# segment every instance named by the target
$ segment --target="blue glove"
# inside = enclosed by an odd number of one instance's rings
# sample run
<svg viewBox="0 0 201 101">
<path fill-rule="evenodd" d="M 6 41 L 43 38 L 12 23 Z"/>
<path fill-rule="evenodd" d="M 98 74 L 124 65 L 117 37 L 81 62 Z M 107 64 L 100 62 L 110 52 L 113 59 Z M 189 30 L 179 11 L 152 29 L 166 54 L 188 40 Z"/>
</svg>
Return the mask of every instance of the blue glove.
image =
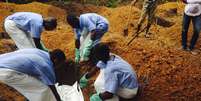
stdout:
<svg viewBox="0 0 201 101">
<path fill-rule="evenodd" d="M 90 101 L 102 101 L 102 100 L 99 95 L 100 94 L 94 94 L 90 97 Z"/>
<path fill-rule="evenodd" d="M 75 51 L 75 62 L 78 63 L 79 63 L 80 59 L 80 53 L 79 49 L 76 48 Z"/>
<path fill-rule="evenodd" d="M 86 78 L 86 74 L 88 73 L 84 74 L 80 80 L 80 86 L 81 88 L 85 88 L 86 87 L 88 83 L 88 79 Z"/>
</svg>

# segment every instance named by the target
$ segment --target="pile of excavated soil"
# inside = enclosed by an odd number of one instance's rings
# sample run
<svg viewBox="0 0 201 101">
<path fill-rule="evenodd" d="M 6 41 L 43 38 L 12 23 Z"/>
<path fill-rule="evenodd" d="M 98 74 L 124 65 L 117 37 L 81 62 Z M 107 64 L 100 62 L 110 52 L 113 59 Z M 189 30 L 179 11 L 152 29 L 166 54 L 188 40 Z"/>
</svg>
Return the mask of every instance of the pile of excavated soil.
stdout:
<svg viewBox="0 0 201 101">
<path fill-rule="evenodd" d="M 0 101 L 25 101 L 25 97 L 24 97 L 14 89 L 2 83 L 0 83 Z"/>
<path fill-rule="evenodd" d="M 0 3 L 0 23 L 2 23 L 4 18 L 8 15 L 14 12 L 19 11 L 30 11 L 40 13 L 45 16 L 56 16 L 59 20 L 59 24 L 56 30 L 51 32 L 45 31 L 42 35 L 42 40 L 44 40 L 45 44 L 48 48 L 53 49 L 59 48 L 63 50 L 66 54 L 68 58 L 74 58 L 74 45 L 73 34 L 72 30 L 65 22 L 66 9 L 68 15 L 69 12 L 75 12 L 79 14 L 87 12 L 95 12 L 105 16 L 110 22 L 110 27 L 109 32 L 104 35 L 103 41 L 109 44 L 112 52 L 117 54 L 126 60 L 132 65 L 136 72 L 141 85 L 140 92 L 136 100 L 143 101 L 197 101 L 201 100 L 201 53 L 197 55 L 193 55 L 188 52 L 183 51 L 179 50 L 181 38 L 181 31 L 182 17 L 184 5 L 180 3 L 169 3 L 158 6 L 157 15 L 167 20 L 175 23 L 173 26 L 166 28 L 156 25 L 151 28 L 151 33 L 152 33 L 150 38 L 144 38 L 143 33 L 137 38 L 128 46 L 126 44 L 131 37 L 133 32 L 135 31 L 136 24 L 140 14 L 140 9 L 133 7 L 131 11 L 132 16 L 131 17 L 128 37 L 123 37 L 123 31 L 127 26 L 127 22 L 129 17 L 130 11 L 130 6 L 125 6 L 114 8 L 98 7 L 89 5 L 71 4 L 67 6 L 63 6 L 64 9 L 60 9 L 56 7 L 35 2 L 28 4 L 22 5 L 8 4 L 4 3 Z M 92 87 L 85 89 L 84 94 L 87 100 L 88 100 L 89 91 L 93 91 Z M 177 9 L 178 14 L 169 14 L 170 9 Z M 201 46 L 201 42 L 199 39 L 196 47 L 198 50 Z M 193 36 L 192 35 L 192 27 L 189 32 L 189 37 Z M 0 93 L 2 96 L 4 90 L 0 88 Z M 0 47 L 5 45 L 1 44 L 0 43 Z"/>
</svg>

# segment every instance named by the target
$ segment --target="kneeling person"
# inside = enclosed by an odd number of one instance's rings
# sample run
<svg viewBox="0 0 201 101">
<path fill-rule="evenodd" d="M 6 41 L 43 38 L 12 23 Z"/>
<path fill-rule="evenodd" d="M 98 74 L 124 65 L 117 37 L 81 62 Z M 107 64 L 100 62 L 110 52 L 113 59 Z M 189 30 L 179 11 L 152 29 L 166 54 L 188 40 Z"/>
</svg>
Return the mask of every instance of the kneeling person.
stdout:
<svg viewBox="0 0 201 101">
<path fill-rule="evenodd" d="M 95 82 L 94 85 L 97 93 L 92 95 L 90 98 L 90 101 L 119 101 L 120 99 L 127 100 L 132 99 L 136 96 L 138 89 L 138 84 L 137 77 L 130 64 L 129 64 L 120 57 L 116 55 L 110 54 L 110 51 L 108 46 L 104 44 L 99 44 L 95 46 L 93 52 L 95 56 L 99 61 L 97 64 L 98 69 L 100 69 L 100 73 Z M 81 85 L 86 84 L 88 80 L 95 72 L 90 72 L 92 73 L 88 73 L 81 78 L 80 83 Z"/>
</svg>

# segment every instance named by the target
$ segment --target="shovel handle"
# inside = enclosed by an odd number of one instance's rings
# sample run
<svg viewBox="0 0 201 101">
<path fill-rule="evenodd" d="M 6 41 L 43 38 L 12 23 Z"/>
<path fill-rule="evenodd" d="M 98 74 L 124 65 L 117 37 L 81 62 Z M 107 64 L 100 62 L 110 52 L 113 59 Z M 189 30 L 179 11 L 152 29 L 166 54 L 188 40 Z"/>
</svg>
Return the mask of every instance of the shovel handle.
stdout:
<svg viewBox="0 0 201 101">
<path fill-rule="evenodd" d="M 148 26 L 144 27 L 141 31 L 137 32 L 135 33 L 137 34 L 133 34 L 135 35 L 131 37 L 133 37 L 127 44 L 127 46 L 130 45 L 130 44 L 134 39 L 138 37 L 138 36 L 141 32 L 145 32 L 144 31 L 147 27 Z"/>
</svg>

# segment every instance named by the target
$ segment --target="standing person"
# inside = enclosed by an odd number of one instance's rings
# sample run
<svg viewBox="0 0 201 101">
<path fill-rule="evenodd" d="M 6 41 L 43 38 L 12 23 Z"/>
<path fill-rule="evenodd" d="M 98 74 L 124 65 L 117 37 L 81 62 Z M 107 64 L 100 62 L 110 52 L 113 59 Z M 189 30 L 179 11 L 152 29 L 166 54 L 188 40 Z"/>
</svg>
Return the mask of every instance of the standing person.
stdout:
<svg viewBox="0 0 201 101">
<path fill-rule="evenodd" d="M 76 46 L 75 53 L 75 60 L 78 64 L 79 61 L 88 61 L 91 48 L 96 45 L 96 44 L 100 42 L 101 38 L 108 30 L 109 23 L 107 19 L 102 16 L 95 13 L 87 13 L 85 14 L 81 14 L 78 18 L 77 16 L 73 14 L 69 14 L 67 17 L 67 21 L 70 26 L 74 29 L 75 37 L 75 48 Z"/>
<path fill-rule="evenodd" d="M 201 28 L 201 0 L 183 0 L 184 3 L 186 3 L 186 5 L 183 18 L 182 36 L 182 47 L 184 50 L 190 50 L 192 54 L 198 54 L 195 50 L 194 52 L 194 47 L 198 39 Z M 189 49 L 188 49 L 187 42 L 187 35 L 189 27 L 189 25 L 191 21 L 192 19 L 193 27 L 193 35 L 191 40 L 190 43 Z"/>
<path fill-rule="evenodd" d="M 141 29 L 142 24 L 145 20 L 146 16 L 148 20 L 147 23 L 146 28 L 145 37 L 149 37 L 149 30 L 155 18 L 155 13 L 157 6 L 157 5 L 160 0 L 144 0 L 143 7 L 140 18 L 137 25 L 137 29 L 136 33 L 138 33 Z M 134 6 L 135 4 L 135 3 L 139 0 L 135 0 L 131 3 L 133 3 Z"/>
<path fill-rule="evenodd" d="M 53 67 L 56 67 L 65 61 L 65 56 L 63 52 L 59 50 L 55 50 L 50 52 L 50 53 L 34 48 L 29 48 L 31 49 L 21 49 L 17 51 L 12 52 L 0 55 L 0 81 L 14 88 L 27 98 L 30 101 L 61 101 L 56 89 L 54 85 L 56 82 L 55 72 L 55 68 Z"/>
<path fill-rule="evenodd" d="M 138 89 L 138 84 L 137 77 L 130 64 L 129 64 L 124 60 L 120 57 L 116 55 L 110 54 L 110 50 L 108 46 L 104 44 L 98 44 L 94 47 L 93 51 L 95 56 L 99 61 L 97 64 L 98 69 L 100 69 L 100 73 L 95 82 L 94 85 L 95 88 L 97 93 L 92 95 L 90 98 L 90 101 L 126 101 L 128 100 L 135 101 L 133 100 L 137 93 Z M 93 72 L 87 73 L 80 79 L 80 84 L 82 88 L 86 86 L 87 86 L 88 79 L 95 74 L 94 70 Z"/>
<path fill-rule="evenodd" d="M 18 12 L 9 16 L 5 19 L 4 26 L 5 30 L 8 34 L 14 41 L 18 49 L 29 48 L 36 48 L 41 49 L 47 51 L 49 50 L 43 45 L 43 44 L 41 40 L 41 35 L 43 28 L 46 30 L 53 30 L 56 28 L 57 24 L 57 20 L 53 17 L 43 18 L 42 15 L 36 13 L 28 12 Z"/>
</svg>

